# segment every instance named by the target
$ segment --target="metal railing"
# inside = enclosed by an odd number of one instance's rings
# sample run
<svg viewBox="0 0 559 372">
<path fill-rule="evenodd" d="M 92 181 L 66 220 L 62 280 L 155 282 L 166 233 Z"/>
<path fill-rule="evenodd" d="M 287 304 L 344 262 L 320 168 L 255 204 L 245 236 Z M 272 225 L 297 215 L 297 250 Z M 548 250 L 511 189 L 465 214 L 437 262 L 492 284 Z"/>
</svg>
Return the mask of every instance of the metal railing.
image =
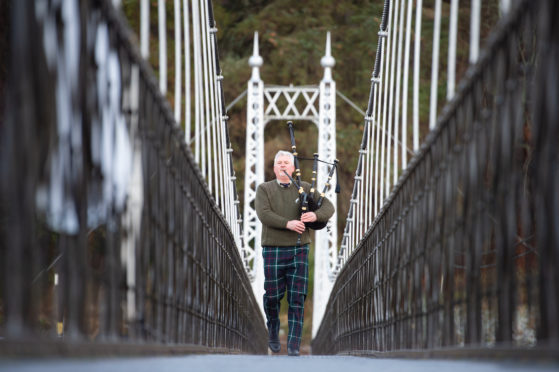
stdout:
<svg viewBox="0 0 559 372">
<path fill-rule="evenodd" d="M 491 35 L 478 63 L 469 69 L 455 96 L 444 109 L 435 128 L 403 174 L 369 229 L 342 267 L 332 291 L 323 321 L 312 345 L 313 353 L 324 354 L 352 353 L 357 354 L 405 355 L 404 351 L 469 350 L 471 357 L 498 352 L 499 347 L 527 350 L 550 348 L 556 357 L 559 343 L 558 291 L 559 203 L 559 117 L 557 105 L 559 81 L 557 70 L 559 59 L 559 39 L 555 20 L 559 15 L 559 6 L 555 1 L 536 1 L 519 1 Z"/>
<path fill-rule="evenodd" d="M 5 122 L 1 125 L 0 260 L 1 264 L 0 329 L 0 350 L 10 350 L 11 345 L 85 344 L 93 350 L 100 345 L 129 345 L 126 349 L 110 348 L 114 352 L 142 347 L 147 352 L 183 345 L 182 351 L 208 351 L 266 353 L 266 330 L 231 230 L 210 192 L 186 144 L 167 101 L 160 93 L 153 72 L 140 56 L 127 26 L 108 0 L 49 2 L 27 1 L 12 2 L 10 54 Z"/>
</svg>

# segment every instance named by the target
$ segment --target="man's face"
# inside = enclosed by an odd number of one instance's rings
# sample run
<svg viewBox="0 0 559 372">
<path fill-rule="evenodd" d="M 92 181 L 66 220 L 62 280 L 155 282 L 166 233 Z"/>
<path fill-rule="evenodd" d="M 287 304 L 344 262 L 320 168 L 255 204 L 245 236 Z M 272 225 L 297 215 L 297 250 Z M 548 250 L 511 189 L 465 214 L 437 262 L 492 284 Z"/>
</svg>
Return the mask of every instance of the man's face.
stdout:
<svg viewBox="0 0 559 372">
<path fill-rule="evenodd" d="M 285 155 L 283 155 L 278 157 L 274 165 L 274 172 L 276 176 L 276 178 L 282 178 L 286 177 L 284 171 L 286 171 L 291 176 L 295 169 L 292 160 L 291 156 Z"/>
</svg>

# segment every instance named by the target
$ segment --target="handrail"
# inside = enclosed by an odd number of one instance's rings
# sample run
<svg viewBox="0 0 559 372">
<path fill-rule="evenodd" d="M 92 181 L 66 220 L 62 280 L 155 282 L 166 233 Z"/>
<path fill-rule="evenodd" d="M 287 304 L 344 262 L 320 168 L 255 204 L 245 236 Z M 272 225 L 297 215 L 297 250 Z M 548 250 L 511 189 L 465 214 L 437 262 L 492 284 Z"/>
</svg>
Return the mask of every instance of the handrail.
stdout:
<svg viewBox="0 0 559 372">
<path fill-rule="evenodd" d="M 266 353 L 266 329 L 230 227 L 213 198 L 166 100 L 160 92 L 152 70 L 141 57 L 130 30 L 109 0 L 93 2 L 66 2 L 43 4 L 31 0 L 12 3 L 12 49 L 10 60 L 6 120 L 2 127 L 0 161 L 0 214 L 3 225 L 0 241 L 2 323 L 0 327 L 2 351 L 20 343 L 33 346 L 38 342 L 68 345 L 90 344 L 94 347 L 109 344 L 127 345 L 112 349 L 117 353 L 166 351 L 165 347 L 182 352 L 203 352 Z M 48 276 L 36 274 L 59 254 L 62 258 L 47 269 Z"/>
<path fill-rule="evenodd" d="M 445 356 L 457 349 L 468 350 L 467 356 L 486 356 L 488 348 L 515 350 L 516 356 L 532 355 L 529 350 L 558 351 L 557 311 L 552 310 L 556 304 L 557 281 L 548 279 L 555 276 L 550 260 L 559 243 L 553 222 L 559 220 L 556 207 L 551 206 L 557 199 L 558 179 L 547 176 L 557 172 L 558 145 L 557 124 L 559 118 L 548 96 L 551 87 L 556 90 L 559 82 L 553 66 L 559 43 L 552 26 L 559 9 L 553 1 L 519 1 L 494 31 L 477 63 L 468 71 L 456 94 L 439 117 L 437 125 L 406 169 L 368 230 L 347 258 L 334 285 L 323 321 L 312 345 L 314 354 L 334 354 L 403 356 L 407 352 L 416 356 Z"/>
</svg>

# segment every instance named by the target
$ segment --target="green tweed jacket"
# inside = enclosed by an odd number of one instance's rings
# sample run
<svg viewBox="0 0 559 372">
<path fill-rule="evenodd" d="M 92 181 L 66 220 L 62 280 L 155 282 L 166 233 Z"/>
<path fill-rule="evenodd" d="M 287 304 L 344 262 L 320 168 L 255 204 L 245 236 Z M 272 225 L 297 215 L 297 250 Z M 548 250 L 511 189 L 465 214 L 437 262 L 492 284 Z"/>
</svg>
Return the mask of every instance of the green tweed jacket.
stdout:
<svg viewBox="0 0 559 372">
<path fill-rule="evenodd" d="M 262 223 L 262 231 L 261 246 L 295 246 L 299 234 L 286 228 L 288 220 L 300 220 L 300 206 L 299 195 L 297 187 L 293 184 L 286 188 L 279 185 L 276 179 L 260 184 L 257 189 L 255 202 L 256 212 L 258 217 Z M 325 198 L 320 208 L 314 212 L 319 222 L 327 222 L 329 218 L 333 215 L 335 209 L 331 202 Z M 308 244 L 311 240 L 308 228 L 302 235 L 301 240 L 301 244 Z M 305 192 L 309 193 L 310 185 L 306 182 L 301 182 Z M 319 200 L 320 194 L 316 189 L 313 195 L 315 201 Z"/>
</svg>

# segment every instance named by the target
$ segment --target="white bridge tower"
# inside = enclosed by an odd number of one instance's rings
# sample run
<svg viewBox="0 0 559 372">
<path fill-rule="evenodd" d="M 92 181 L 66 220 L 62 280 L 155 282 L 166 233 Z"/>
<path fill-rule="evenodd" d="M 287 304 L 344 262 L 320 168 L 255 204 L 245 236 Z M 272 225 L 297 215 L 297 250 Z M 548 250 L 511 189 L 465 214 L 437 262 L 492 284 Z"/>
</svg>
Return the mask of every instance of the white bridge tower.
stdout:
<svg viewBox="0 0 559 372">
<path fill-rule="evenodd" d="M 244 242 L 243 253 L 248 259 L 252 259 L 253 264 L 249 274 L 257 300 L 263 312 L 262 304 L 264 291 L 264 279 L 261 242 L 261 224 L 257 217 L 254 204 L 257 186 L 264 181 L 264 129 L 267 123 L 274 120 L 302 120 L 314 122 L 318 129 L 318 151 L 320 159 L 332 163 L 336 157 L 336 85 L 332 77 L 332 71 L 335 61 L 331 54 L 330 32 L 327 33 L 325 56 L 321 60 L 321 64 L 324 69 L 324 76 L 319 86 L 265 86 L 260 76 L 259 69 L 263 62 L 258 50 L 258 33 L 255 33 L 253 54 L 248 61 L 252 69 L 252 76 L 248 83 L 247 96 L 246 168 L 245 173 L 244 214 Z M 337 213 L 334 213 L 326 228 L 315 233 L 315 258 L 312 335 L 314 336 L 322 319 L 334 281 L 333 271 L 337 254 Z M 318 190 L 326 183 L 329 166 L 319 162 L 318 173 Z M 327 198 L 336 206 L 337 201 L 333 186 L 326 193 Z M 301 112 L 297 107 L 305 107 Z"/>
</svg>

